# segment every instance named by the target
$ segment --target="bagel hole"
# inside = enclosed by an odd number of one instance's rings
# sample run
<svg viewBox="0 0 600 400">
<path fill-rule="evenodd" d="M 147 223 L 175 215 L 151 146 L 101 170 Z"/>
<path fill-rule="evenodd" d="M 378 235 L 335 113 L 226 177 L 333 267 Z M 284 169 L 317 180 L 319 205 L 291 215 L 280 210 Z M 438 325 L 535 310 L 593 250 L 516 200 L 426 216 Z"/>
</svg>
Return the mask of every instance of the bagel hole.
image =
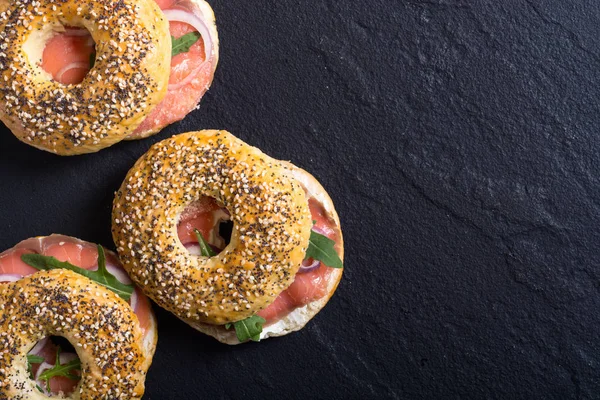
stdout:
<svg viewBox="0 0 600 400">
<path fill-rule="evenodd" d="M 78 383 L 78 379 L 71 379 L 65 375 L 76 377 L 81 375 L 81 368 L 76 364 L 80 363 L 79 357 L 73 346 L 67 339 L 57 336 L 51 336 L 40 341 L 30 350 L 27 356 L 28 371 L 32 380 L 36 390 L 52 397 L 61 398 L 74 392 Z M 63 373 L 49 379 L 49 381 L 44 380 L 45 374 L 56 375 L 56 373 L 49 372 L 56 366 L 57 353 L 60 356 L 59 363 L 62 367 Z"/>
<path fill-rule="evenodd" d="M 96 44 L 87 28 L 64 25 L 64 31 L 55 31 L 47 41 L 45 45 L 41 60 L 41 68 L 50 75 L 54 81 L 67 85 L 81 83 L 85 78 L 95 63 L 96 59 Z"/>
<path fill-rule="evenodd" d="M 219 235 L 224 241 L 226 247 L 230 243 L 234 226 L 233 221 L 229 220 L 225 220 L 227 221 L 222 221 L 219 225 Z"/>
<path fill-rule="evenodd" d="M 185 208 L 180 217 L 178 225 L 178 236 L 180 241 L 192 255 L 201 256 L 202 251 L 195 233 L 197 229 L 215 253 L 220 253 L 230 242 L 233 229 L 233 223 L 230 219 L 230 214 L 228 210 L 217 202 L 214 198 L 208 197 L 202 197 Z"/>
</svg>

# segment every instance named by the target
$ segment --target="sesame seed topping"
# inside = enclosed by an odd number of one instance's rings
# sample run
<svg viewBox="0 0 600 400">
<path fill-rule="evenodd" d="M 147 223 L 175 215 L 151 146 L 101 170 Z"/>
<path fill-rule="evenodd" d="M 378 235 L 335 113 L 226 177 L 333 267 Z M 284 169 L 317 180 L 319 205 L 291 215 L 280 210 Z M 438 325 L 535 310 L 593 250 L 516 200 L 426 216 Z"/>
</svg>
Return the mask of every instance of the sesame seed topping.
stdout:
<svg viewBox="0 0 600 400">
<path fill-rule="evenodd" d="M 301 187 L 278 162 L 226 132 L 218 131 L 204 131 L 180 135 L 156 144 L 143 156 L 129 173 L 116 195 L 113 210 L 113 236 L 124 265 L 134 280 L 160 305 L 187 321 L 222 324 L 247 318 L 274 301 L 276 297 L 292 283 L 304 256 L 312 224 L 305 194 Z M 193 256 L 182 245 L 177 235 L 177 224 L 183 209 L 204 196 L 211 197 L 230 212 L 234 227 L 230 245 L 217 256 L 210 258 Z"/>
<path fill-rule="evenodd" d="M 168 26 L 164 20 L 158 25 L 154 18 L 139 12 L 139 2 L 132 0 L 97 0 L 90 2 L 71 0 L 51 0 L 44 2 L 33 0 L 14 0 L 11 11 L 0 14 L 0 96 L 4 99 L 0 108 L 3 122 L 23 141 L 37 147 L 60 154 L 80 154 L 112 145 L 129 135 L 162 98 L 168 82 L 168 65 L 168 57 L 165 37 Z M 95 66 L 80 84 L 65 85 L 53 80 L 27 52 L 27 42 L 72 21 L 87 28 L 96 42 L 97 55 Z"/>
<path fill-rule="evenodd" d="M 61 336 L 69 340 L 75 347 L 81 360 L 82 378 L 78 388 L 82 398 L 122 399 L 139 398 L 143 392 L 145 375 L 142 332 L 133 310 L 115 294 L 78 274 L 65 270 L 39 272 L 10 284 L 0 284 L 0 392 L 0 398 L 27 399 L 35 397 L 37 390 L 25 369 L 25 356 L 38 341 L 47 336 Z M 7 302 L 10 297 L 13 301 Z"/>
</svg>

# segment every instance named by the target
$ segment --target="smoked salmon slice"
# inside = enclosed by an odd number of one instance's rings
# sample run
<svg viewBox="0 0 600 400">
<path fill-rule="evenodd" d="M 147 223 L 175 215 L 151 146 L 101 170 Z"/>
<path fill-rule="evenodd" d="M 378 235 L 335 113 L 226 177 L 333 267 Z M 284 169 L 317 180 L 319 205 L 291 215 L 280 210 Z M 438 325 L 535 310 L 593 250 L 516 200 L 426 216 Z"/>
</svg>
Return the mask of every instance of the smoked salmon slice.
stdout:
<svg viewBox="0 0 600 400">
<path fill-rule="evenodd" d="M 197 26 L 205 26 L 204 33 L 211 37 L 198 39 L 188 50 L 172 57 L 168 90 L 162 101 L 147 117 L 128 139 L 130 140 L 143 138 L 158 132 L 165 127 L 182 119 L 197 107 L 200 101 L 212 83 L 218 59 L 218 37 L 214 22 L 214 16 L 209 5 L 202 0 L 155 0 L 168 19 L 173 14 L 177 14 L 174 19 L 169 21 L 171 36 L 177 40 L 187 34 L 198 31 Z M 89 33 L 84 28 L 66 27 L 64 32 L 57 32 L 47 43 L 43 53 L 41 66 L 55 80 L 64 84 L 77 84 L 83 81 L 93 65 L 95 58 L 95 44 Z M 205 40 L 210 41 L 210 54 L 206 54 Z M 185 20 L 190 23 L 179 21 Z"/>
<path fill-rule="evenodd" d="M 225 243 L 218 233 L 218 227 L 220 223 L 229 220 L 229 213 L 217 203 L 214 199 L 207 197 L 203 198 L 189 205 L 181 216 L 178 226 L 178 236 L 182 244 L 186 245 L 194 245 L 198 244 L 195 230 L 199 230 L 202 235 L 208 243 L 220 250 L 224 249 Z"/>
<path fill-rule="evenodd" d="M 44 50 L 42 58 L 42 67 L 46 72 L 50 73 L 55 80 L 65 84 L 75 84 L 83 81 L 90 69 L 92 56 L 95 52 L 95 47 L 94 42 L 90 35 L 85 30 L 69 28 L 63 34 L 55 35 L 47 44 Z"/>
<path fill-rule="evenodd" d="M 286 316 L 296 309 L 322 298 L 327 294 L 327 290 L 332 272 L 331 268 L 321 263 L 318 268 L 305 272 L 300 271 L 296 276 L 294 282 L 274 302 L 257 314 L 265 319 L 267 325 L 274 323 Z M 333 240 L 338 246 L 339 242 L 338 233 L 334 221 L 328 218 L 323 206 L 314 198 L 309 198 L 309 206 L 312 218 L 315 223 L 313 229 Z M 305 264 L 311 264 L 312 260 L 308 260 Z"/>
</svg>

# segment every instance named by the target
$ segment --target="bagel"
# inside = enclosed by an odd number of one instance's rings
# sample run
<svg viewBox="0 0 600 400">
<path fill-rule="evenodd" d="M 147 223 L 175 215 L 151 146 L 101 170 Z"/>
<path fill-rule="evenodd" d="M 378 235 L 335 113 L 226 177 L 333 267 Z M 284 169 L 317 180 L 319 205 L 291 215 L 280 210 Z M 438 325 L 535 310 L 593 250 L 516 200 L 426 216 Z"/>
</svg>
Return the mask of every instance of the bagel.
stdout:
<svg viewBox="0 0 600 400">
<path fill-rule="evenodd" d="M 202 47 L 193 45 L 188 52 L 174 57 L 171 64 L 171 73 L 167 93 L 161 102 L 148 116 L 133 134 L 129 135 L 125 140 L 136 140 L 146 138 L 159 132 L 169 125 L 185 118 L 189 113 L 198 108 L 201 100 L 210 87 L 212 83 L 219 59 L 219 40 L 215 16 L 211 7 L 205 0 L 161 0 L 159 4 L 171 26 L 171 37 L 181 36 L 190 29 L 199 31 L 202 35 Z"/>
<path fill-rule="evenodd" d="M 328 279 L 325 296 L 296 309 L 276 322 L 265 326 L 260 336 L 260 341 L 273 337 L 280 337 L 300 330 L 324 308 L 335 292 L 343 275 L 343 269 L 332 269 L 330 278 Z M 344 244 L 340 220 L 332 200 L 327 192 L 315 177 L 306 171 L 288 162 L 281 161 L 281 165 L 289 170 L 291 174 L 302 186 L 308 199 L 316 199 L 323 207 L 327 215 L 331 220 L 337 235 L 336 244 L 336 250 L 341 260 L 344 261 Z M 223 326 L 219 326 L 200 323 L 196 323 L 191 325 L 199 331 L 213 337 L 222 343 L 232 345 L 240 344 L 234 330 L 227 329 Z"/>
<path fill-rule="evenodd" d="M 61 261 L 66 261 L 74 265 L 87 270 L 96 270 L 98 265 L 98 253 L 97 246 L 72 237 L 57 234 L 45 237 L 38 237 L 25 240 L 10 249 L 0 253 L 0 287 L 6 282 L 18 281 L 24 277 L 37 272 L 35 268 L 28 265 L 21 260 L 22 255 L 31 253 L 54 257 Z M 139 288 L 135 288 L 129 302 L 134 312 L 137 316 L 138 324 L 142 332 L 143 367 L 146 371 L 150 366 L 155 352 L 157 341 L 157 322 L 149 301 Z M 106 251 L 106 267 L 121 283 L 128 284 L 132 283 L 123 269 L 116 255 L 110 251 Z M 49 342 L 38 347 L 32 354 L 44 356 L 47 362 L 53 365 L 53 357 L 55 353 L 52 343 Z M 63 382 L 63 388 L 72 388 L 74 383 Z"/>
<path fill-rule="evenodd" d="M 48 335 L 62 336 L 73 344 L 81 362 L 81 378 L 76 393 L 72 398 L 82 399 L 140 399 L 144 392 L 144 384 L 146 373 L 142 334 L 137 317 L 127 303 L 111 291 L 76 273 L 66 270 L 54 270 L 39 272 L 13 283 L 0 285 L 0 298 L 4 299 L 0 311 L 0 398 L 13 399 L 48 399 L 36 387 L 27 370 L 27 352 L 41 339 Z"/>
<path fill-rule="evenodd" d="M 251 316 L 268 305 L 291 284 L 307 249 L 311 226 L 310 212 L 301 186 L 286 175 L 279 163 L 225 131 L 204 131 L 179 135 L 156 144 L 131 168 L 114 200 L 112 233 L 121 261 L 130 275 L 157 304 L 173 313 L 188 323 L 203 323 L 221 325 L 242 320 Z M 228 210 L 235 224 L 230 243 L 219 255 L 210 258 L 193 256 L 183 245 L 177 235 L 178 218 L 186 207 L 201 196 L 211 197 Z"/>
<path fill-rule="evenodd" d="M 112 145 L 133 133 L 165 95 L 168 83 L 171 54 L 171 43 L 167 21 L 154 0 L 97 0 L 89 1 L 71 0 L 51 1 L 15 0 L 7 11 L 0 15 L 0 40 L 3 44 L 0 56 L 0 118 L 18 139 L 37 148 L 61 155 L 74 155 L 95 152 Z M 86 28 L 96 43 L 96 59 L 94 67 L 81 83 L 74 85 L 64 85 L 54 80 L 41 66 L 42 53 L 46 42 L 56 33 L 65 31 L 65 24 Z"/>
<path fill-rule="evenodd" d="M 343 240 L 339 218 L 330 197 L 314 177 L 305 171 L 286 162 L 275 160 L 224 131 L 203 131 L 184 134 L 156 144 L 129 172 L 115 198 L 113 209 L 113 237 L 124 266 L 149 297 L 196 329 L 212 336 L 224 343 L 239 344 L 235 331 L 226 329 L 225 324 L 239 321 L 268 309 L 284 291 L 295 284 L 296 275 L 305 256 L 312 218 L 310 204 L 316 204 L 331 230 L 339 257 L 343 259 Z M 303 215 L 293 214 L 300 237 L 293 244 L 293 248 L 274 258 L 270 246 L 266 245 L 256 249 L 258 259 L 270 259 L 271 272 L 265 269 L 263 279 L 270 278 L 276 269 L 294 264 L 274 296 L 265 296 L 261 299 L 250 299 L 246 313 L 231 313 L 230 307 L 224 315 L 222 308 L 231 306 L 226 297 L 216 297 L 218 308 L 193 319 L 195 303 L 201 293 L 220 293 L 223 279 L 242 298 L 248 301 L 244 288 L 228 279 L 232 275 L 230 271 L 243 270 L 238 259 L 230 257 L 231 250 L 240 246 L 241 233 L 246 233 L 246 223 L 226 197 L 239 196 L 238 188 L 247 181 L 249 193 L 257 182 L 251 178 L 244 179 L 243 171 L 254 176 L 264 176 L 285 182 L 294 189 L 292 209 Z M 194 207 L 202 213 L 218 213 L 223 208 L 229 210 L 234 225 L 230 243 L 219 255 L 211 258 L 194 256 L 187 250 L 178 227 Z M 301 306 L 291 307 L 287 314 L 268 323 L 261 334 L 260 339 L 283 335 L 300 329 L 323 308 L 339 284 L 343 270 L 323 267 L 327 272 L 323 294 Z M 267 207 L 267 211 L 260 214 L 246 213 L 260 221 L 271 221 L 289 217 L 287 209 Z M 216 275 L 206 275 L 206 268 L 215 270 L 214 259 L 230 263 Z M 238 200 L 252 210 L 256 203 L 255 197 L 242 195 Z M 195 201 L 204 196 L 212 197 L 217 200 L 214 205 Z M 219 220 L 210 222 L 208 229 L 214 229 Z"/>
<path fill-rule="evenodd" d="M 169 82 L 166 94 L 158 105 L 148 114 L 144 120 L 125 140 L 137 140 L 153 135 L 169 125 L 184 118 L 188 114 L 199 106 L 198 104 L 212 83 L 219 58 L 219 42 L 214 13 L 209 4 L 203 0 L 155 0 L 169 23 L 170 36 L 174 38 L 173 48 L 179 49 L 171 60 Z M 45 45 L 40 67 L 53 76 L 53 80 L 66 84 L 74 84 L 82 81 L 91 68 L 89 60 L 94 51 L 94 42 L 86 30 L 68 27 L 65 32 L 54 35 Z M 178 39 L 196 31 L 202 35 L 188 48 L 177 43 Z M 8 4 L 6 0 L 0 0 L 0 13 L 3 9 L 3 2 Z"/>
</svg>

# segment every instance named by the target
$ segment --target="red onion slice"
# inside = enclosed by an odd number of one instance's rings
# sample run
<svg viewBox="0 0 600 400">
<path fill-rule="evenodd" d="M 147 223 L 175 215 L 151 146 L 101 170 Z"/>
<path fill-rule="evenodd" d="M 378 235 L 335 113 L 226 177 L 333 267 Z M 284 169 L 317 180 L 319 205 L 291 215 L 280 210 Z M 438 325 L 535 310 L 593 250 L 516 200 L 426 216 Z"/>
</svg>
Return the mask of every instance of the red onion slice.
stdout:
<svg viewBox="0 0 600 400">
<path fill-rule="evenodd" d="M 188 244 L 184 245 L 191 255 L 197 256 L 201 256 L 201 248 L 199 244 L 189 243 L 191 244 Z"/>
<path fill-rule="evenodd" d="M 38 369 L 35 375 L 35 381 L 38 387 L 42 389 L 44 395 L 51 395 L 51 393 L 47 390 L 46 383 L 39 380 L 39 378 L 44 371 L 53 368 L 54 366 L 44 361 L 38 368 Z"/>
<path fill-rule="evenodd" d="M 108 264 L 108 260 L 106 266 L 107 271 L 117 278 L 118 281 L 126 285 L 130 285 L 134 283 L 133 282 L 124 269 L 118 266 L 110 264 Z M 138 302 L 138 297 L 137 290 L 135 287 L 130 299 L 129 304 L 135 313 Z"/>
<path fill-rule="evenodd" d="M 0 283 L 4 283 L 15 282 L 23 278 L 23 276 L 22 275 L 14 274 L 0 274 Z"/>
<path fill-rule="evenodd" d="M 196 29 L 201 35 L 205 49 L 205 60 L 211 60 L 213 53 L 213 49 L 212 36 L 206 22 L 198 15 L 194 13 L 176 9 L 172 9 L 170 10 L 164 10 L 163 12 L 168 21 L 187 23 Z"/>
<path fill-rule="evenodd" d="M 43 338 L 45 339 L 40 340 L 29 352 L 28 354 L 35 355 L 39 355 L 41 351 L 47 343 L 48 342 L 48 338 Z"/>
<path fill-rule="evenodd" d="M 321 263 L 320 261 L 316 260 L 313 259 L 312 261 L 304 260 L 298 272 L 299 273 L 306 273 L 314 270 L 320 267 Z"/>
<path fill-rule="evenodd" d="M 64 67 L 58 72 L 56 76 L 56 80 L 61 81 L 64 74 L 69 71 L 73 69 L 89 69 L 89 63 L 79 62 L 73 62 Z"/>
<path fill-rule="evenodd" d="M 138 298 L 137 289 L 134 289 L 134 290 L 130 298 L 130 306 L 136 313 L 136 308 L 138 304 Z"/>
<path fill-rule="evenodd" d="M 53 368 L 53 365 L 50 364 L 45 361 L 39 366 L 35 376 L 35 380 L 37 381 L 42 373 L 46 370 Z"/>
<path fill-rule="evenodd" d="M 204 67 L 206 62 L 211 62 L 213 57 L 213 39 L 209 29 L 205 21 L 196 13 L 186 11 L 177 9 L 172 9 L 170 10 L 164 10 L 163 12 L 168 21 L 185 23 L 195 28 L 201 35 L 201 39 L 203 40 L 205 52 L 205 61 L 202 63 L 185 78 L 180 82 L 176 84 L 168 84 L 168 90 L 173 91 L 185 86 L 192 81 L 199 71 Z"/>
<path fill-rule="evenodd" d="M 321 266 L 321 262 L 317 260 L 311 259 L 309 260 L 304 260 L 298 272 L 299 273 L 306 273 L 314 270 L 320 267 Z M 319 234 L 326 236 L 326 233 L 321 229 L 315 226 L 313 226 L 312 231 L 313 231 Z"/>
<path fill-rule="evenodd" d="M 196 243 L 189 243 L 184 245 L 184 247 L 188 250 L 191 255 L 198 256 L 202 256 L 202 254 L 201 247 Z M 209 245 L 214 252 L 219 253 L 223 250 L 209 243 Z"/>
<path fill-rule="evenodd" d="M 125 271 L 121 268 L 113 265 L 107 264 L 106 269 L 113 275 L 122 283 L 128 285 L 132 284 L 132 281 Z"/>
<path fill-rule="evenodd" d="M 326 236 L 326 232 L 322 229 L 318 227 L 316 225 L 312 227 L 312 231 L 313 231 L 321 235 Z"/>
<path fill-rule="evenodd" d="M 61 353 L 60 356 L 60 364 L 63 365 L 68 363 L 78 358 L 78 355 L 75 353 Z"/>
</svg>

